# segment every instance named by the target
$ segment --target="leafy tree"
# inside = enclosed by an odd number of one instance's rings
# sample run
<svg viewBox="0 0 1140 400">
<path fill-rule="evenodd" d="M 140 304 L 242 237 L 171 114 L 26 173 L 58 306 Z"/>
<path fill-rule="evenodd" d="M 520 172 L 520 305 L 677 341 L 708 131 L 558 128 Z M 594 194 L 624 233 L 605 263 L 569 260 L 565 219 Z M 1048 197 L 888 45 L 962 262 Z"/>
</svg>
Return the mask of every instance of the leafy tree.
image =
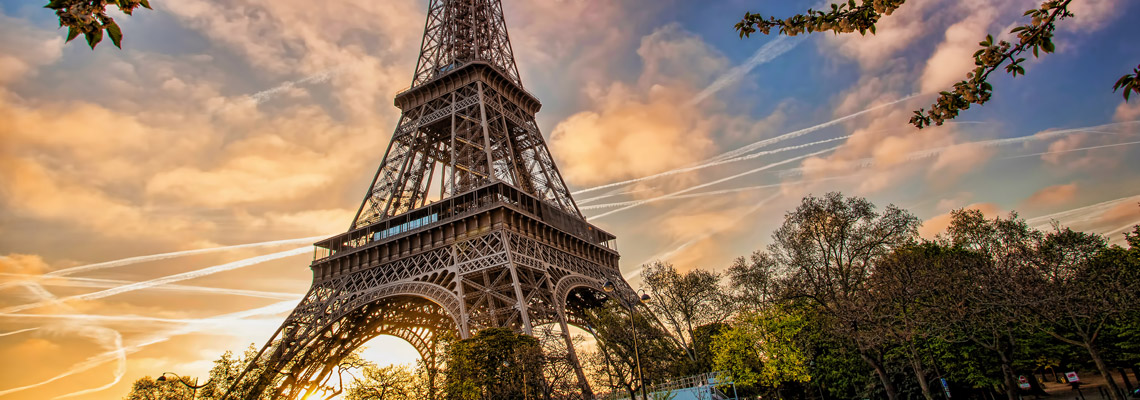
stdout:
<svg viewBox="0 0 1140 400">
<path fill-rule="evenodd" d="M 346 400 L 411 400 L 427 398 L 426 387 L 423 382 L 426 378 L 422 370 L 414 370 L 406 366 L 398 365 L 392 365 L 381 367 L 370 365 L 363 368 L 360 378 L 350 385 L 346 393 Z"/>
<path fill-rule="evenodd" d="M 918 219 L 909 212 L 889 205 L 882 214 L 875 212 L 873 203 L 858 197 L 846 197 L 834 191 L 821 198 L 812 196 L 805 197 L 797 209 L 787 214 L 782 225 L 773 235 L 773 241 L 768 249 L 777 262 L 789 270 L 793 290 L 788 294 L 808 300 L 825 315 L 833 334 L 849 339 L 856 353 L 876 372 L 889 399 L 898 398 L 898 391 L 886 371 L 882 338 L 872 328 L 873 299 L 869 296 L 866 283 L 871 274 L 874 263 L 898 248 L 913 243 L 917 235 Z"/>
<path fill-rule="evenodd" d="M 1034 57 L 1039 57 L 1041 52 L 1052 53 L 1055 49 L 1053 37 L 1057 22 L 1073 16 L 1068 7 L 1073 0 L 1044 0 L 1038 8 L 1028 10 L 1024 14 L 1030 22 L 1013 28 L 1009 31 L 1018 38 L 1015 42 L 997 41 L 989 34 L 979 43 L 980 49 L 973 54 L 976 68 L 966 75 L 966 79 L 954 84 L 951 90 L 942 92 L 929 111 L 922 109 L 915 111 L 910 123 L 920 129 L 932 125 L 942 125 L 944 121 L 956 118 L 961 111 L 969 109 L 971 104 L 982 105 L 991 99 L 993 86 L 987 82 L 989 75 L 1002 67 L 1014 77 L 1025 74 L 1023 52 L 1031 51 Z M 794 36 L 798 34 L 830 31 L 836 34 L 858 32 L 864 36 L 867 32 L 874 34 L 876 25 L 881 18 L 889 15 L 904 4 L 906 0 L 862 0 L 859 4 L 854 0 L 831 4 L 831 10 L 819 11 L 810 9 L 804 14 L 782 19 L 747 12 L 742 20 L 736 24 L 736 29 L 742 38 L 757 32 L 768 34 L 775 28 L 782 34 Z M 1114 84 L 1114 92 L 1122 88 L 1126 102 L 1132 92 L 1140 93 L 1140 66 L 1131 74 L 1126 74 Z"/>
<path fill-rule="evenodd" d="M 732 325 L 714 339 L 713 346 L 715 368 L 729 373 L 737 385 L 748 387 L 763 386 L 777 388 L 789 382 L 807 382 L 812 380 L 808 370 L 810 355 L 803 344 L 809 324 L 807 315 L 794 307 L 776 305 L 753 312 L 748 312 L 736 319 Z"/>
<path fill-rule="evenodd" d="M 936 305 L 950 294 L 943 290 L 950 282 L 944 277 L 947 271 L 963 270 L 961 263 L 980 263 L 980 257 L 964 251 L 946 248 L 934 243 L 923 244 L 901 248 L 876 263 L 870 284 L 880 318 L 875 325 L 883 335 L 899 345 L 899 351 L 907 361 L 917 380 L 924 398 L 934 400 L 934 395 L 929 384 L 930 380 L 925 362 L 927 357 L 923 345 L 935 337 L 939 328 L 931 315 L 938 312 Z"/>
<path fill-rule="evenodd" d="M 1028 298 L 1024 309 L 1029 323 L 1060 341 L 1085 349 L 1101 375 L 1105 377 L 1113 399 L 1122 400 L 1118 386 L 1100 352 L 1099 338 L 1104 328 L 1125 315 L 1128 310 L 1130 276 L 1121 262 L 1100 256 L 1107 250 L 1106 240 L 1098 235 L 1074 231 L 1068 228 L 1054 227 L 1054 231 L 1047 234 L 1038 249 L 1039 259 L 1024 279 L 1026 283 L 1024 293 Z"/>
<path fill-rule="evenodd" d="M 541 397 L 543 392 L 541 388 L 543 355 L 538 340 L 530 336 L 516 333 L 507 328 L 489 328 L 479 332 L 471 338 L 457 341 L 451 344 L 447 350 L 445 393 L 447 398 L 455 400 L 482 399 L 536 399 Z"/>
<path fill-rule="evenodd" d="M 149 0 L 50 0 L 45 7 L 54 10 L 59 19 L 60 27 L 68 27 L 67 42 L 71 41 L 83 33 L 90 48 L 94 49 L 103 39 L 105 30 L 115 46 L 121 48 L 122 32 L 118 24 L 106 12 L 107 7 L 113 5 L 125 14 L 130 15 L 139 7 L 151 9 Z"/>
<path fill-rule="evenodd" d="M 159 382 L 148 376 L 139 379 L 134 382 L 130 391 L 124 400 L 192 400 L 193 394 L 191 390 L 180 383 L 176 381 L 168 380 Z"/>
<path fill-rule="evenodd" d="M 642 306 L 630 318 L 629 310 L 615 300 L 609 300 L 601 307 L 589 309 L 586 314 L 587 328 L 597 340 L 597 352 L 593 357 L 594 374 L 600 378 L 594 381 L 607 384 L 611 393 L 624 393 L 632 398 L 639 392 L 643 384 L 647 385 L 684 375 L 690 362 L 674 338 L 660 328 L 659 324 L 651 319 L 649 310 Z M 637 382 L 637 363 L 639 353 L 645 382 Z"/>
<path fill-rule="evenodd" d="M 204 387 L 198 390 L 199 399 L 221 400 L 226 391 L 234 382 L 241 373 L 244 368 L 257 354 L 257 348 L 251 343 L 241 357 L 235 357 L 232 352 L 226 351 L 219 359 L 214 361 L 214 365 L 209 372 L 209 378 Z"/>
<path fill-rule="evenodd" d="M 695 329 L 701 326 L 723 322 L 733 313 L 729 296 L 721 285 L 721 278 L 719 274 L 700 269 L 693 269 L 687 272 L 680 272 L 672 264 L 657 262 L 646 266 L 643 270 L 642 276 L 645 288 L 651 293 L 653 299 L 646 304 L 655 316 L 659 317 L 692 362 L 707 355 L 697 354 L 694 347 Z M 707 371 L 691 371 L 695 373 Z"/>
<path fill-rule="evenodd" d="M 1001 367 L 1002 383 L 1008 399 L 1015 400 L 1018 396 L 1017 375 L 1014 368 L 1017 361 L 1018 338 L 1026 334 L 1024 326 L 1018 315 L 1023 293 L 1019 288 L 1021 272 L 1030 266 L 1034 259 L 1034 247 L 1042 238 L 1041 233 L 1033 230 L 1013 212 L 1006 218 L 987 219 L 979 210 L 956 210 L 951 213 L 951 222 L 945 234 L 938 239 L 945 246 L 972 252 L 981 256 L 982 263 L 962 263 L 958 269 L 945 271 L 945 294 L 937 305 L 937 312 L 931 315 L 941 318 L 935 325 L 945 327 L 939 334 L 942 339 L 952 342 L 969 342 L 991 353 Z"/>
<path fill-rule="evenodd" d="M 727 270 L 727 275 L 733 292 L 732 295 L 738 306 L 745 308 L 754 307 L 763 307 L 779 300 L 784 286 L 779 264 L 769 253 L 759 250 L 752 253 L 748 259 L 741 257 L 737 258 Z"/>
</svg>

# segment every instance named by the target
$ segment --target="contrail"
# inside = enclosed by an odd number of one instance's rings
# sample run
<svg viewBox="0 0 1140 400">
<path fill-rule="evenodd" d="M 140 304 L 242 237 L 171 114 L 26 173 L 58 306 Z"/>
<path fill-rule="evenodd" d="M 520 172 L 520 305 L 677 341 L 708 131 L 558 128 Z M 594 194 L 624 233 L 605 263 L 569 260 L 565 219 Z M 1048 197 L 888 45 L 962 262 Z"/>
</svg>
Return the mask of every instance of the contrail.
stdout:
<svg viewBox="0 0 1140 400">
<path fill-rule="evenodd" d="M 103 298 L 127 292 L 134 291 L 205 276 L 221 272 L 233 270 L 287 257 L 304 254 L 312 251 L 311 247 L 307 246 L 290 250 L 246 259 L 193 271 L 125 285 L 92 293 L 72 296 L 56 300 L 34 303 L 10 307 L 0 310 L 0 314 L 8 314 L 52 304 L 61 303 L 73 300 L 90 300 Z"/>
<path fill-rule="evenodd" d="M 679 174 L 730 163 L 749 160 L 764 156 L 788 151 L 792 151 L 804 148 L 850 138 L 851 134 L 839 137 L 803 144 L 784 147 L 772 150 L 759 152 L 755 153 L 722 160 L 707 162 L 700 164 L 671 170 L 648 176 L 608 184 L 593 188 L 586 189 L 574 193 L 579 193 L 623 185 Z"/>
<path fill-rule="evenodd" d="M 723 225 L 716 229 L 704 233 L 695 238 L 691 239 L 671 250 L 651 257 L 640 265 L 644 265 L 659 260 L 664 260 L 668 259 L 691 246 L 712 236 L 730 228 L 736 225 L 741 219 L 758 211 L 767 203 L 777 198 L 782 196 L 782 193 L 777 192 L 759 201 L 753 206 L 738 216 L 739 218 L 726 225 Z M 632 274 L 640 273 L 641 267 L 630 273 Z"/>
<path fill-rule="evenodd" d="M 1083 222 L 1089 219 L 1090 215 L 1097 215 L 1114 207 L 1122 203 L 1140 200 L 1140 195 L 1133 195 L 1125 197 L 1063 211 L 1026 219 L 1026 223 L 1032 225 L 1038 225 L 1053 219 L 1059 220 L 1081 215 L 1083 219 L 1071 220 L 1068 223 L 1077 222 Z"/>
<path fill-rule="evenodd" d="M 696 190 L 748 175 L 807 158 L 835 150 L 841 146 L 837 146 L 800 156 L 779 162 L 770 164 L 757 168 L 734 175 L 703 184 L 698 185 L 664 195 L 642 200 L 630 205 L 592 217 L 591 219 L 597 219 L 639 206 L 649 203 L 671 198 Z"/>
<path fill-rule="evenodd" d="M 246 318 L 263 315 L 275 315 L 289 311 L 296 307 L 297 301 L 284 301 L 264 307 L 199 320 L 193 324 L 189 324 L 179 329 L 172 330 L 135 344 L 125 347 L 120 351 L 106 352 L 92 357 L 74 366 L 66 372 L 41 382 L 25 386 L 0 391 L 0 396 L 38 387 L 43 386 L 78 373 L 84 372 L 110 361 L 118 359 L 121 353 L 123 357 L 128 354 L 134 353 L 148 346 L 166 341 L 173 337 L 209 329 L 215 327 L 215 322 L 220 321 Z M 60 396 L 55 398 L 72 397 L 76 393 Z"/>
<path fill-rule="evenodd" d="M 336 67 L 297 80 L 285 82 L 275 87 L 255 93 L 248 96 L 253 100 L 255 104 L 260 104 L 300 84 L 320 83 L 328 81 L 329 79 L 343 71 L 344 67 Z"/>
<path fill-rule="evenodd" d="M 133 324 L 148 323 L 163 325 L 181 325 L 199 323 L 200 319 L 189 319 L 163 318 L 132 315 L 105 315 L 83 314 L 30 314 L 17 313 L 13 314 L 0 314 L 0 319 L 33 320 L 55 320 L 78 321 L 108 323 L 129 323 Z M 230 320 L 213 322 L 218 325 L 225 327 L 227 331 L 242 331 L 239 329 L 228 329 L 233 327 L 226 324 L 232 324 L 249 320 L 234 319 Z M 302 299 L 303 295 L 293 295 L 290 301 L 298 302 Z M 17 331 L 7 334 L 13 334 L 21 332 Z M 32 328 L 23 331 L 38 329 Z M 134 327 L 141 330 L 140 326 Z"/>
<path fill-rule="evenodd" d="M 64 276 L 78 273 L 117 267 L 146 262 L 163 260 L 173 258 L 218 252 L 249 248 L 266 247 L 310 243 L 329 237 L 329 235 L 292 239 L 281 240 L 225 246 L 165 253 L 133 257 L 63 269 L 44 274 L 44 276 Z"/>
<path fill-rule="evenodd" d="M 768 62 L 776 58 L 797 46 L 802 40 L 792 39 L 786 36 L 779 36 L 778 38 L 767 43 L 756 51 L 753 56 L 740 65 L 734 67 L 719 77 L 712 83 L 689 101 L 687 106 L 693 106 L 698 104 L 717 92 L 741 79 L 758 66 Z"/>
<path fill-rule="evenodd" d="M 152 288 L 158 290 L 228 295 L 284 300 L 292 298 L 296 295 L 289 293 L 246 290 L 182 285 L 165 285 Z M 136 283 L 132 281 L 108 279 L 68 277 L 54 277 L 44 280 L 37 281 L 40 285 L 64 287 L 95 288 L 106 289 Z M 0 277 L 13 277 L 26 278 L 30 275 L 8 273 L 0 273 Z"/>
<path fill-rule="evenodd" d="M 112 382 L 97 389 L 103 390 L 112 386 L 120 381 L 126 372 L 126 356 L 122 341 L 122 336 L 119 331 L 105 327 L 87 324 L 81 321 L 67 321 L 62 327 L 73 331 L 79 335 L 89 338 L 104 349 L 114 349 L 105 353 L 109 360 L 117 361 L 113 376 Z M 36 283 L 32 282 L 20 282 L 20 285 L 25 287 L 39 298 L 51 301 L 57 301 L 56 296 Z M 16 391 L 24 389 L 0 391 L 0 396 Z M 63 309 L 74 311 L 73 307 L 62 305 Z M 90 393 L 88 391 L 81 391 L 80 394 Z"/>
<path fill-rule="evenodd" d="M 765 146 L 801 136 L 838 124 L 876 110 L 892 106 L 919 96 L 919 94 L 911 94 L 903 98 L 879 105 L 874 107 L 810 127 L 799 130 L 768 139 L 762 140 L 746 146 L 722 154 L 712 158 L 710 161 L 721 160 L 738 156 L 743 154 Z"/>
<path fill-rule="evenodd" d="M 0 337 L 3 337 L 27 332 L 32 331 L 38 330 L 40 328 L 26 328 L 28 329 L 24 329 L 13 331 L 8 332 L 0 333 Z"/>
<path fill-rule="evenodd" d="M 726 189 L 704 192 L 689 194 L 674 197 L 671 199 L 683 199 L 704 197 L 718 195 L 729 194 L 783 186 L 785 182 L 780 183 L 741 187 L 732 189 Z M 639 202 L 638 200 L 631 201 L 601 204 L 579 207 L 582 210 L 589 210 L 620 207 L 630 205 Z M 844 175 L 797 182 L 795 183 L 806 183 L 845 179 L 854 175 Z"/>
<path fill-rule="evenodd" d="M 1139 123 L 1140 121 L 1129 121 L 1095 126 L 1060 130 L 1004 139 L 997 139 L 969 142 L 908 153 L 905 158 L 906 161 L 913 161 L 937 156 L 954 147 L 966 145 L 978 145 L 984 147 L 996 147 L 1045 140 L 1075 133 L 1094 132 L 1099 128 L 1111 127 Z M 842 164 L 847 168 L 866 168 L 874 165 L 874 158 L 864 158 L 859 160 L 850 161 Z M 780 171 L 780 176 L 789 176 L 802 174 L 806 170 L 802 167 Z"/>
<path fill-rule="evenodd" d="M 1140 221 L 1136 221 L 1112 230 L 1106 231 L 1103 235 L 1107 237 L 1117 233 L 1122 233 L 1129 230 L 1133 229 L 1135 226 L 1140 225 Z M 1111 237 L 1109 240 L 1112 241 Z"/>
<path fill-rule="evenodd" d="M 679 169 L 696 168 L 703 168 L 702 165 L 718 162 L 739 157 L 745 154 L 766 146 L 799 137 L 846 121 L 876 110 L 894 105 L 920 95 L 913 94 L 903 98 L 819 124 L 777 136 L 772 138 L 761 140 L 721 154 L 705 160 L 696 166 L 685 167 Z M 631 183 L 660 176 L 672 175 L 674 171 L 666 171 L 650 177 L 639 178 L 582 189 L 571 193 L 575 195 Z"/>
<path fill-rule="evenodd" d="M 1006 157 L 1002 159 L 1013 159 L 1046 155 L 1057 154 L 1080 151 L 1114 147 L 1137 144 L 1140 144 L 1140 141 L 1135 141 L 1131 142 L 1127 142 L 1105 145 L 1093 146 L 1073 149 L 1052 151 Z"/>
<path fill-rule="evenodd" d="M 578 201 L 578 205 L 586 204 L 605 198 L 607 198 L 629 194 L 653 190 L 653 188 L 641 188 L 643 189 L 625 190 L 616 190 L 611 192 L 607 194 L 585 199 Z"/>
</svg>

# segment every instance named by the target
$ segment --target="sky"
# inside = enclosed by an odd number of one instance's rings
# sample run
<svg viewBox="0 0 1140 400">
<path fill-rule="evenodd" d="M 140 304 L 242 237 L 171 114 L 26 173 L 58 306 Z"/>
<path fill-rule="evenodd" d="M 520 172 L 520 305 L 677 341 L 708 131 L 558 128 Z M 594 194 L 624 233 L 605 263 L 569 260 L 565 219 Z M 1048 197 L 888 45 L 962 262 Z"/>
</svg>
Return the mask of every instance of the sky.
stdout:
<svg viewBox="0 0 1140 400">
<path fill-rule="evenodd" d="M 0 399 L 119 399 L 135 378 L 167 372 L 202 376 L 221 353 L 263 344 L 311 284 L 312 241 L 346 231 L 377 167 L 399 116 L 392 96 L 410 84 L 425 19 L 426 0 L 273 0 L 151 0 L 155 9 L 117 18 L 125 34 L 122 51 L 105 42 L 93 51 L 78 41 L 69 44 L 42 1 L 0 0 L 0 360 Z M 1026 0 L 911 0 L 879 24 L 876 35 L 738 38 L 732 27 L 746 11 L 786 17 L 820 3 L 816 1 L 734 0 L 502 0 L 524 86 L 545 103 L 537 121 L 580 207 L 591 222 L 617 235 L 622 269 L 636 288 L 639 266 L 653 260 L 718 271 L 767 244 L 772 233 L 803 196 L 835 191 L 905 208 L 923 220 L 922 234 L 930 238 L 946 227 L 953 209 L 975 208 L 994 218 L 1015 211 L 1042 229 L 1053 222 L 1106 235 L 1115 244 L 1140 218 L 1140 98 L 1127 104 L 1111 85 L 1140 62 L 1140 27 L 1124 17 L 1140 13 L 1140 3 L 1127 0 L 1077 0 L 1056 33 L 1057 53 L 1026 61 L 1027 76 L 992 75 L 995 97 L 945 126 L 918 131 L 907 124 L 911 111 L 928 105 L 973 67 L 971 55 L 987 32 L 1001 38 L 1035 2 Z M 396 339 L 381 337 L 372 342 L 366 356 L 378 362 L 410 363 L 415 351 Z"/>
</svg>

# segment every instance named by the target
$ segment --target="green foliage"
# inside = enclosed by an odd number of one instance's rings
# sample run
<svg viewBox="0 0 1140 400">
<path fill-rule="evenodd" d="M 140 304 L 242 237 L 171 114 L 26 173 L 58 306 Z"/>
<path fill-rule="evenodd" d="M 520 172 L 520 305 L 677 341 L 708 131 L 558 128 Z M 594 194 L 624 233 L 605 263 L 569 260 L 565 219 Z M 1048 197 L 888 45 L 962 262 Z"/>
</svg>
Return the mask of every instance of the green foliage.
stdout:
<svg viewBox="0 0 1140 400">
<path fill-rule="evenodd" d="M 1130 100 L 1130 94 L 1133 92 L 1140 93 L 1140 65 L 1133 72 L 1132 74 L 1126 74 L 1123 76 L 1114 84 L 1113 89 L 1114 93 L 1118 90 L 1123 89 L 1123 96 L 1126 102 Z"/>
<path fill-rule="evenodd" d="M 744 19 L 734 26 L 742 38 L 747 37 L 758 31 L 764 34 L 769 34 L 772 28 L 779 28 L 779 33 L 791 36 L 806 32 L 811 33 L 816 32 L 831 31 L 837 34 L 843 33 L 858 32 L 865 35 L 868 31 L 875 34 L 875 25 L 882 16 L 889 15 L 906 1 L 904 0 L 863 0 L 859 6 L 854 0 L 850 0 L 846 3 L 831 4 L 831 10 L 826 12 L 809 9 L 806 14 L 793 16 L 783 20 L 772 17 L 765 19 L 761 14 L 746 13 Z"/>
<path fill-rule="evenodd" d="M 425 371 L 421 369 L 414 369 L 400 365 L 392 365 L 381 367 L 371 365 L 364 368 L 356 382 L 349 386 L 345 396 L 345 400 L 415 400 L 429 397 L 427 391 L 428 385 Z"/>
<path fill-rule="evenodd" d="M 541 386 L 543 355 L 538 340 L 530 336 L 518 334 L 507 328 L 490 328 L 479 332 L 471 338 L 457 341 L 451 344 L 447 350 L 447 359 L 445 392 L 447 399 L 458 400 L 491 399 L 536 399 L 542 396 Z"/>
<path fill-rule="evenodd" d="M 139 379 L 134 382 L 130 391 L 124 400 L 192 400 L 193 392 L 187 387 L 176 381 L 168 380 L 160 382 L 148 376 Z"/>
<path fill-rule="evenodd" d="M 683 348 L 690 361 L 694 362 L 703 355 L 697 354 L 694 348 L 695 329 L 700 326 L 723 322 L 732 314 L 731 299 L 721 285 L 721 275 L 697 268 L 684 272 L 678 271 L 672 264 L 657 262 L 644 266 L 642 276 L 644 285 L 651 295 L 651 300 L 645 305 L 662 321 L 669 332 Z"/>
<path fill-rule="evenodd" d="M 105 32 L 115 46 L 120 48 L 123 35 L 120 26 L 105 12 L 108 6 L 117 6 L 119 10 L 128 15 L 132 14 L 134 10 L 141 6 L 151 10 L 150 0 L 50 0 L 45 7 L 54 10 L 59 19 L 60 27 L 66 26 L 68 30 L 67 38 L 68 42 L 83 34 L 89 47 L 93 49 L 103 40 Z"/>
<path fill-rule="evenodd" d="M 1031 50 L 1035 58 L 1039 57 L 1041 52 L 1053 53 L 1056 47 L 1052 41 L 1056 21 L 1074 16 L 1067 8 L 1072 0 L 1057 1 L 1049 0 L 1042 3 L 1039 8 L 1026 11 L 1024 15 L 1032 19 L 1030 23 L 1013 28 L 1010 33 L 1018 36 L 1018 44 L 1013 44 L 1003 40 L 995 43 L 993 36 L 989 35 L 979 44 L 982 48 L 974 53 L 976 69 L 967 74 L 967 79 L 954 84 L 952 91 L 941 92 L 939 98 L 929 111 L 922 109 L 916 111 L 910 122 L 919 129 L 932 125 L 942 125 L 944 121 L 957 117 L 960 111 L 968 109 L 971 104 L 983 105 L 992 97 L 992 85 L 987 82 L 988 75 L 1003 66 L 1013 77 L 1026 74 L 1022 63 L 1027 59 L 1018 57 L 1021 53 Z"/>
<path fill-rule="evenodd" d="M 1024 58 L 1019 55 L 1030 50 L 1036 59 L 1042 53 L 1053 53 L 1055 49 L 1053 38 L 1057 21 L 1073 16 L 1068 7 L 1073 0 L 1044 0 L 1038 8 L 1027 10 L 1023 15 L 1029 19 L 1028 23 L 1012 28 L 1010 32 L 1018 38 L 1017 42 L 995 41 L 991 34 L 978 44 L 981 48 L 973 54 L 976 68 L 967 74 L 966 79 L 955 83 L 951 90 L 941 92 L 938 98 L 929 110 L 921 109 L 915 111 L 909 123 L 920 129 L 933 125 L 941 125 L 947 120 L 956 118 L 960 112 L 969 109 L 972 104 L 983 105 L 991 99 L 993 87 L 987 80 L 991 73 L 1001 68 L 1014 77 L 1025 74 Z M 802 33 L 830 31 L 836 34 L 858 32 L 863 35 L 869 32 L 874 34 L 876 25 L 883 16 L 887 16 L 904 4 L 905 0 L 862 0 L 860 5 L 854 0 L 845 3 L 832 4 L 830 12 L 810 9 L 804 14 L 782 19 L 772 17 L 766 18 L 759 14 L 747 13 L 735 27 L 742 39 L 756 32 L 769 34 L 772 28 L 778 28 L 780 34 L 792 36 Z M 1124 89 L 1123 96 L 1127 102 L 1131 92 L 1140 93 L 1140 66 L 1130 75 L 1125 75 L 1116 82 L 1114 90 Z"/>
<path fill-rule="evenodd" d="M 809 357 L 802 344 L 809 323 L 805 314 L 801 311 L 791 307 L 773 306 L 754 312 L 747 313 L 738 318 L 735 324 L 713 339 L 713 365 L 718 370 L 727 371 L 737 384 L 746 387 L 758 386 L 777 387 L 790 382 L 807 382 L 811 380 L 808 368 Z"/>
</svg>

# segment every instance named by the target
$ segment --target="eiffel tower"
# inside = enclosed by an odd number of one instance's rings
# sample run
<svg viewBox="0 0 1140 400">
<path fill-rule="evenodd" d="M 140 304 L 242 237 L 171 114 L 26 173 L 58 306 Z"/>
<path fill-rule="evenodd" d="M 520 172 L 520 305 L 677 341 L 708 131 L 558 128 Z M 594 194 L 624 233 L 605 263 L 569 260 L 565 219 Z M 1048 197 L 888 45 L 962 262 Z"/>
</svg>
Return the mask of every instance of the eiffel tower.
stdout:
<svg viewBox="0 0 1140 400">
<path fill-rule="evenodd" d="M 584 398 L 594 397 L 576 357 L 567 325 L 584 326 L 584 309 L 598 305 L 604 282 L 614 282 L 619 295 L 632 296 L 633 291 L 620 275 L 614 236 L 588 223 L 576 205 L 551 156 L 534 118 L 542 103 L 523 87 L 513 56 L 500 0 L 430 0 L 425 32 L 411 87 L 396 95 L 394 104 L 403 112 L 378 170 L 348 232 L 316 243 L 311 290 L 230 387 L 225 398 L 302 399 L 322 390 L 341 360 L 370 339 L 384 334 L 402 338 L 415 347 L 425 361 L 436 362 L 436 341 L 447 332 L 463 339 L 484 328 L 507 327 L 531 335 L 540 327 L 558 326 Z"/>
</svg>

